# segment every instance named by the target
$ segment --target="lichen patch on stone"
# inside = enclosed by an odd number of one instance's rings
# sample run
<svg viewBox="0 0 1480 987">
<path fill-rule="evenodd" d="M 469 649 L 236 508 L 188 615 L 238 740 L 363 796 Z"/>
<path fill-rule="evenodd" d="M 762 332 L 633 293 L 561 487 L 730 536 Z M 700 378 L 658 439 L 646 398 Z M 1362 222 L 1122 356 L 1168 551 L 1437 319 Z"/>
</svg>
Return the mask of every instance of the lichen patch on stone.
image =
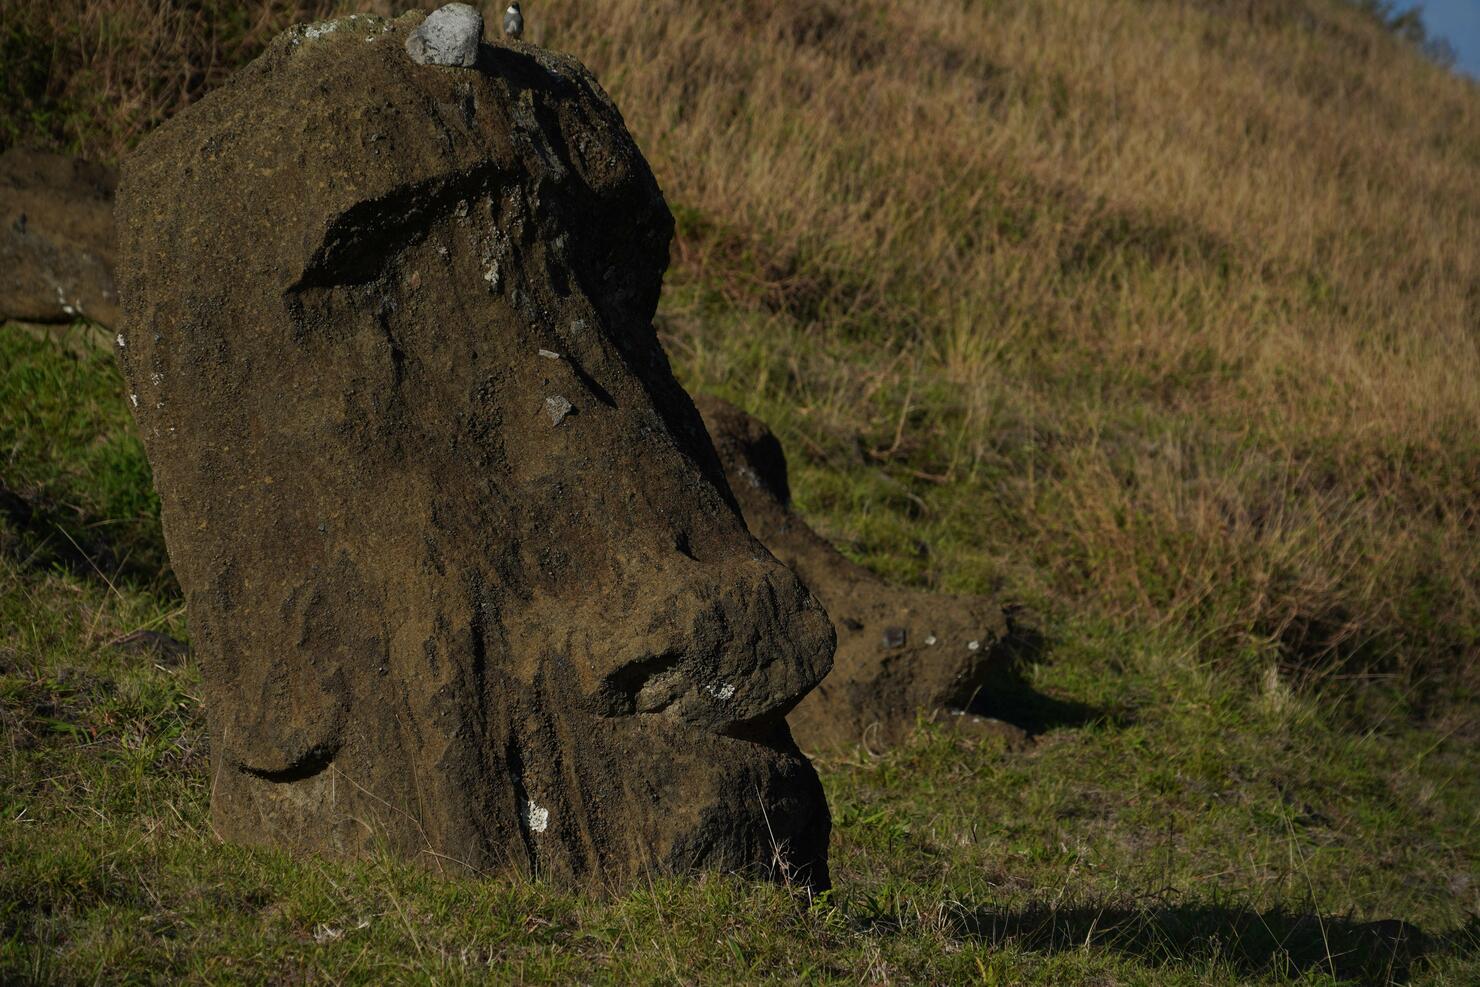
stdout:
<svg viewBox="0 0 1480 987">
<path fill-rule="evenodd" d="M 560 394 L 545 398 L 545 411 L 553 426 L 559 426 L 574 409 L 570 401 Z"/>
<path fill-rule="evenodd" d="M 548 827 L 549 819 L 549 810 L 536 804 L 533 800 L 529 799 L 523 802 L 521 807 L 522 819 L 525 825 L 531 833 L 539 834 L 545 832 Z"/>
</svg>

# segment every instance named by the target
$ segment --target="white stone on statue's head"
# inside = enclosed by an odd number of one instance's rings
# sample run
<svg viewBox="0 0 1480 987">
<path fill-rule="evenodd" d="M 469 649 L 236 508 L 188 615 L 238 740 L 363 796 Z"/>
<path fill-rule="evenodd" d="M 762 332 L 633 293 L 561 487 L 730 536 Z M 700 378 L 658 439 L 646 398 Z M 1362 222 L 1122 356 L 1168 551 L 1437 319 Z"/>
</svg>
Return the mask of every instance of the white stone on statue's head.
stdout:
<svg viewBox="0 0 1480 987">
<path fill-rule="evenodd" d="M 482 15 L 473 7 L 463 3 L 449 3 L 432 12 L 408 37 L 406 47 L 408 54 L 417 64 L 462 67 L 473 67 L 476 63 L 483 27 Z"/>
</svg>

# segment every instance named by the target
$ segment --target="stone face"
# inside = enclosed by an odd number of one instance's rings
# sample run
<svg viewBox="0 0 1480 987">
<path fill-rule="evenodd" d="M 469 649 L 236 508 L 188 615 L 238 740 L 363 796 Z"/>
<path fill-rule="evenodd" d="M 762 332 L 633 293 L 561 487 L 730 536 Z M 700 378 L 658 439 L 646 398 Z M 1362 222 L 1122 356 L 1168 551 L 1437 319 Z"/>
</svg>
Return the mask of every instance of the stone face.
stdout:
<svg viewBox="0 0 1480 987">
<path fill-rule="evenodd" d="M 982 691 L 1011 676 L 1011 662 L 1004 649 L 1009 630 L 1002 606 L 987 598 L 944 595 L 896 588 L 842 556 L 791 510 L 786 461 L 781 445 L 764 423 L 722 400 L 702 395 L 696 401 L 751 531 L 780 559 L 792 568 L 833 618 L 838 640 L 833 672 L 788 717 L 796 740 L 807 750 L 898 742 L 922 714 L 945 717 L 954 727 L 983 720 L 979 717 L 959 716 Z"/>
<path fill-rule="evenodd" d="M 106 167 L 59 155 L 13 147 L 0 154 L 0 317 L 37 322 L 70 322 L 81 315 L 111 325 L 119 316 L 112 274 L 113 252 L 112 204 L 115 174 Z"/>
<path fill-rule="evenodd" d="M 674 379 L 651 324 L 674 224 L 653 177 L 611 101 L 579 63 L 546 52 L 484 48 L 475 71 L 451 73 L 414 64 L 403 51 L 415 14 L 384 24 L 283 37 L 228 83 L 154 132 L 126 163 L 118 199 L 119 279 L 125 310 L 117 350 L 161 497 L 165 532 L 202 668 L 213 759 L 212 823 L 224 838 L 353 856 L 382 845 L 438 868 L 533 871 L 559 879 L 620 883 L 650 871 L 788 869 L 794 879 L 825 885 L 828 812 L 815 772 L 793 743 L 783 717 L 829 669 L 834 637 L 824 611 L 746 529 L 696 410 Z M 579 409 L 552 428 L 545 399 L 556 394 Z"/>
<path fill-rule="evenodd" d="M 406 52 L 417 64 L 472 68 L 476 64 L 483 28 L 482 16 L 474 7 L 462 3 L 451 3 L 434 10 L 406 39 Z"/>
</svg>

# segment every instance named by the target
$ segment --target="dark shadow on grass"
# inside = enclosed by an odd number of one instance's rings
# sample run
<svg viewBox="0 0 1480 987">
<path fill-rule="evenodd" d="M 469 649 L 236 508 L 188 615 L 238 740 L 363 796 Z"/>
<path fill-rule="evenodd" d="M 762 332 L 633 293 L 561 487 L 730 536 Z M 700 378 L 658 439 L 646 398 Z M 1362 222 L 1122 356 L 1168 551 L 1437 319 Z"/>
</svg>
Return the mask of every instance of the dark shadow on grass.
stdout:
<svg viewBox="0 0 1480 987">
<path fill-rule="evenodd" d="M 0 552 L 10 555 L 25 568 L 38 572 L 58 567 L 79 578 L 114 585 L 124 583 L 178 596 L 159 524 L 146 518 L 114 520 L 94 517 L 78 509 L 52 503 L 40 497 L 26 497 L 0 484 Z"/>
<path fill-rule="evenodd" d="M 1033 907 L 1015 912 L 962 906 L 950 915 L 951 927 L 960 936 L 1049 955 L 1086 949 L 1111 950 L 1154 964 L 1193 962 L 1225 963 L 1243 975 L 1295 980 L 1310 974 L 1325 974 L 1350 983 L 1381 985 L 1405 983 L 1430 960 L 1449 955 L 1472 957 L 1480 953 L 1480 918 L 1449 933 L 1429 934 L 1417 926 L 1396 920 L 1369 922 L 1278 909 L 1265 911 L 1203 903 L 1156 903 L 1140 907 L 1117 905 L 1063 908 Z"/>
<path fill-rule="evenodd" d="M 1027 673 L 1030 667 L 1045 660 L 1048 640 L 1039 630 L 1023 623 L 1018 612 L 1008 610 L 1008 633 L 996 647 L 993 666 L 997 671 L 991 680 L 974 694 L 964 708 L 971 715 L 1004 722 L 1020 728 L 1032 737 L 1054 729 L 1078 729 L 1098 723 L 1121 728 L 1134 721 L 1126 712 L 1106 709 L 1075 701 L 1058 699 L 1040 692 L 1029 683 Z"/>
</svg>

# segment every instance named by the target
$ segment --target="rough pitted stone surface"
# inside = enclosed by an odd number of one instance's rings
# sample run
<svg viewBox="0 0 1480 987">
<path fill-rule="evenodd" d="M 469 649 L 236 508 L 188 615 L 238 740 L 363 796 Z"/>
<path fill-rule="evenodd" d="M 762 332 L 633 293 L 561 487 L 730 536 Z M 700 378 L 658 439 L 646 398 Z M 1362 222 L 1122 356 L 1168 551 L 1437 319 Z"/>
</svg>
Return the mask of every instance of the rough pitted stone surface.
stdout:
<svg viewBox="0 0 1480 987">
<path fill-rule="evenodd" d="M 451 2 L 432 12 L 406 39 L 406 52 L 418 64 L 471 68 L 476 64 L 484 24 L 481 14 L 470 5 Z"/>
<path fill-rule="evenodd" d="M 764 423 L 721 399 L 701 395 L 696 401 L 751 531 L 780 559 L 793 569 L 829 612 L 836 629 L 838 643 L 833 672 L 788 716 L 795 738 L 807 751 L 860 744 L 885 745 L 898 742 L 923 712 L 964 730 L 998 722 L 961 713 L 1000 677 L 1011 677 L 1010 661 L 1003 648 L 1009 630 L 1002 606 L 986 598 L 944 595 L 896 588 L 841 555 L 791 510 L 786 460 L 780 443 Z"/>
<path fill-rule="evenodd" d="M 112 203 L 115 174 L 104 166 L 40 151 L 12 147 L 0 154 L 0 317 L 37 322 L 69 322 L 81 315 L 111 325 L 119 316 L 112 273 L 113 253 Z"/>
<path fill-rule="evenodd" d="M 166 541 L 186 599 L 213 743 L 213 826 L 228 839 L 355 855 L 382 844 L 438 867 L 532 870 L 560 879 L 619 882 L 652 871 L 770 869 L 774 842 L 797 878 L 825 884 L 828 813 L 816 774 L 792 741 L 783 717 L 829 669 L 834 637 L 824 611 L 746 529 L 695 408 L 675 381 L 651 325 L 674 223 L 651 173 L 610 100 L 577 62 L 545 52 L 484 47 L 475 72 L 416 66 L 402 47 L 419 14 L 379 27 L 285 36 L 228 83 L 150 135 L 125 165 L 117 210 L 124 319 L 118 351 L 162 501 Z M 578 410 L 552 429 L 545 399 L 565 395 Z"/>
</svg>

